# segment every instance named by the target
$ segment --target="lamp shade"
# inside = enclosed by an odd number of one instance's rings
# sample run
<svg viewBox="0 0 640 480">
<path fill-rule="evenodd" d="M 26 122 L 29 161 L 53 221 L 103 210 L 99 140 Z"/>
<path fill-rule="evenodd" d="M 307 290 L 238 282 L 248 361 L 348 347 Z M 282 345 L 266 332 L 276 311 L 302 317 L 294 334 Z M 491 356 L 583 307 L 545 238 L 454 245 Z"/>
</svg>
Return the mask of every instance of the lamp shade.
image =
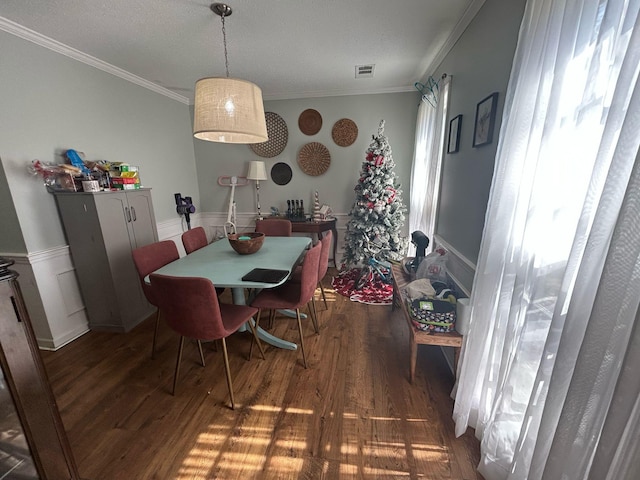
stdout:
<svg viewBox="0 0 640 480">
<path fill-rule="evenodd" d="M 194 122 L 194 136 L 199 139 L 217 142 L 247 144 L 260 143 L 268 140 L 265 116 L 261 89 L 253 83 L 244 80 L 225 77 L 207 77 L 197 81 L 195 87 Z"/>
<path fill-rule="evenodd" d="M 266 172 L 265 163 L 261 161 L 250 161 L 249 166 L 248 172 L 246 178 L 249 180 L 256 180 L 258 181 L 263 180 L 267 180 L 267 176 Z"/>
</svg>

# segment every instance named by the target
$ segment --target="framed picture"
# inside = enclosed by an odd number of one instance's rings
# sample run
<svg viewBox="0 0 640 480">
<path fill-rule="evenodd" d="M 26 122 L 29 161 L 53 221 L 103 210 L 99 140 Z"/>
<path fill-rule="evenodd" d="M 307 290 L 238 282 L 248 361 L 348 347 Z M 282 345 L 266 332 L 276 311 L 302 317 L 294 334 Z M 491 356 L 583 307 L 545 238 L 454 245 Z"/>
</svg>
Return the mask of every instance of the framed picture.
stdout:
<svg viewBox="0 0 640 480">
<path fill-rule="evenodd" d="M 459 151 L 460 137 L 462 114 L 461 114 L 451 119 L 449 125 L 449 133 L 448 140 L 447 153 L 455 153 Z"/>
<path fill-rule="evenodd" d="M 477 104 L 474 129 L 473 142 L 473 147 L 476 147 L 492 143 L 498 99 L 498 92 L 494 92 Z"/>
</svg>

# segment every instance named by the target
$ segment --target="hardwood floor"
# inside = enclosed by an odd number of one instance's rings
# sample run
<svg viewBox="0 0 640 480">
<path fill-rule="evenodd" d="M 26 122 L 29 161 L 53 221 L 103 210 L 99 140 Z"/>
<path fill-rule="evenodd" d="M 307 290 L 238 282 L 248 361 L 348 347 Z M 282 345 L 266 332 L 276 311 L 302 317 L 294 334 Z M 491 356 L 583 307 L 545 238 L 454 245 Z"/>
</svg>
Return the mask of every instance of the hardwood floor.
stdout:
<svg viewBox="0 0 640 480">
<path fill-rule="evenodd" d="M 305 322 L 304 329 L 309 368 L 304 370 L 300 352 L 266 348 L 266 361 L 257 353 L 248 363 L 249 333 L 236 334 L 227 339 L 236 400 L 236 411 L 228 409 L 228 395 L 221 352 L 205 346 L 206 368 L 201 367 L 195 343 L 186 343 L 176 397 L 170 394 L 179 338 L 161 323 L 156 359 L 150 359 L 153 317 L 127 334 L 91 332 L 56 352 L 42 352 L 45 363 L 81 475 L 89 480 L 194 479 L 482 479 L 475 471 L 479 458 L 479 445 L 471 431 L 456 440 L 451 415 L 454 403 L 449 396 L 454 381 L 438 347 L 420 346 L 415 384 L 409 384 L 409 347 L 405 321 L 388 306 L 369 306 L 349 301 L 331 290 L 330 275 L 325 280 L 329 311 L 318 301 L 321 335 L 314 334 L 310 319 Z M 298 342 L 296 320 L 280 316 L 274 322 L 273 334 Z"/>
</svg>

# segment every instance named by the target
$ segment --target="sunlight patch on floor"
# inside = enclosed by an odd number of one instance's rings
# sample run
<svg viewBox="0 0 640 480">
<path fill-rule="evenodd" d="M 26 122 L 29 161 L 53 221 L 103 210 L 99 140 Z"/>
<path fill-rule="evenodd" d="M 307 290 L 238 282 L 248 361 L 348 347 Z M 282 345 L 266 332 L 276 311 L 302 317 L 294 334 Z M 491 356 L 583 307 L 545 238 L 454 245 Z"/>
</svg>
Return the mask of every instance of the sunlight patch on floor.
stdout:
<svg viewBox="0 0 640 480">
<path fill-rule="evenodd" d="M 275 427 L 241 427 L 237 429 L 223 428 L 215 423 L 198 436 L 196 443 L 184 460 L 177 480 L 208 478 L 213 474 L 218 478 L 241 478 L 260 472 L 276 473 L 279 478 L 294 478 L 310 468 L 305 462 L 312 461 L 326 473 L 338 471 L 341 479 L 357 479 L 364 475 L 371 478 L 407 478 L 411 476 L 411 472 L 403 471 L 397 459 L 411 457 L 419 462 L 448 463 L 449 450 L 441 445 L 428 443 L 426 433 L 422 434 L 426 420 L 417 418 L 406 419 L 387 416 L 361 416 L 349 411 L 341 415 L 347 421 L 339 437 L 325 440 L 325 444 L 317 446 L 324 455 L 331 455 L 330 451 L 339 452 L 338 458 L 331 459 L 311 458 L 307 438 L 309 434 L 308 429 L 314 427 L 306 420 L 292 421 L 288 428 L 274 431 Z M 306 417 L 314 414 L 313 410 L 291 407 L 282 408 L 270 405 L 254 405 L 247 409 L 266 417 L 265 422 L 269 422 L 269 417 L 283 414 Z M 384 424 L 393 425 L 397 422 L 413 423 L 417 429 L 410 445 L 397 439 L 393 433 L 397 427 L 383 427 Z M 375 436 L 363 442 L 353 430 L 364 424 L 375 430 Z M 394 470 L 370 466 L 371 464 L 394 465 Z M 325 418 L 335 418 L 336 412 L 327 412 Z"/>
<path fill-rule="evenodd" d="M 358 471 L 358 469 L 356 465 L 346 464 L 342 463 L 339 468 L 340 472 L 341 478 L 347 478 L 346 476 L 348 475 L 352 477 L 357 477 Z"/>
<path fill-rule="evenodd" d="M 303 451 L 307 446 L 307 442 L 303 441 L 297 440 L 282 439 L 275 442 L 276 446 L 281 448 L 292 449 Z"/>
<path fill-rule="evenodd" d="M 358 446 L 354 444 L 352 445 L 346 444 L 342 444 L 340 449 L 340 453 L 344 455 L 356 455 L 358 452 Z"/>
<path fill-rule="evenodd" d="M 288 456 L 272 456 L 269 460 L 267 467 L 268 470 L 273 471 L 277 471 L 279 474 L 279 478 L 282 475 L 291 474 L 295 474 L 301 471 L 304 463 L 304 458 L 296 458 Z M 296 478 L 294 475 L 288 478 Z"/>
<path fill-rule="evenodd" d="M 410 473 L 401 471 L 395 471 L 387 469 L 374 468 L 365 466 L 363 470 L 366 475 L 371 475 L 371 478 L 381 479 L 384 478 L 399 478 L 410 477 Z"/>
</svg>

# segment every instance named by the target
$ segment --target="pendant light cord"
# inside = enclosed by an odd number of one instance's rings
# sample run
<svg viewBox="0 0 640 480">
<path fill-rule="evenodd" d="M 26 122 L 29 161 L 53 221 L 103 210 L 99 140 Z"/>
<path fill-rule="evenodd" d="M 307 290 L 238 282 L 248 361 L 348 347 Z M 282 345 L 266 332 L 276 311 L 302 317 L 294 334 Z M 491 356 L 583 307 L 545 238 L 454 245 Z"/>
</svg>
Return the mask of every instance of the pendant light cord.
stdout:
<svg viewBox="0 0 640 480">
<path fill-rule="evenodd" d="M 225 20 L 225 15 L 223 12 L 221 15 L 222 27 L 223 39 L 224 53 L 225 63 L 226 73 L 226 77 L 229 78 L 229 68 L 228 64 L 227 45 L 226 37 Z"/>
</svg>

